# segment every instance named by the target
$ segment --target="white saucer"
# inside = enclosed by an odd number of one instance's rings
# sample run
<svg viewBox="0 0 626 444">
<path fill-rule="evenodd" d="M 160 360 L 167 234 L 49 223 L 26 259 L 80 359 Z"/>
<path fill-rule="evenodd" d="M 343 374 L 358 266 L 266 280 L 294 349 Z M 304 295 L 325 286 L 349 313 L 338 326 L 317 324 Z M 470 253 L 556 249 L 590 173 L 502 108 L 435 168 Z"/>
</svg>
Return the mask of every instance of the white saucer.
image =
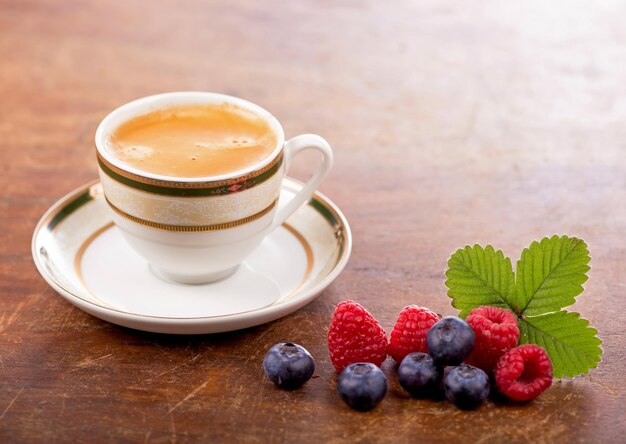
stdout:
<svg viewBox="0 0 626 444">
<path fill-rule="evenodd" d="M 348 224 L 340 210 L 322 194 L 317 193 L 278 229 L 270 234 L 230 278 L 216 283 L 201 285 L 184 285 L 162 280 L 150 271 L 146 262 L 128 246 L 112 221 L 99 182 L 95 181 L 81 187 L 62 198 L 43 215 L 34 232 L 32 243 L 32 254 L 37 268 L 46 281 L 64 298 L 81 309 L 97 317 L 119 325 L 152 332 L 182 334 L 216 333 L 245 328 L 271 321 L 293 312 L 310 302 L 338 276 L 347 263 L 351 249 L 351 236 Z M 302 187 L 301 182 L 285 178 L 280 201 L 285 202 Z"/>
</svg>

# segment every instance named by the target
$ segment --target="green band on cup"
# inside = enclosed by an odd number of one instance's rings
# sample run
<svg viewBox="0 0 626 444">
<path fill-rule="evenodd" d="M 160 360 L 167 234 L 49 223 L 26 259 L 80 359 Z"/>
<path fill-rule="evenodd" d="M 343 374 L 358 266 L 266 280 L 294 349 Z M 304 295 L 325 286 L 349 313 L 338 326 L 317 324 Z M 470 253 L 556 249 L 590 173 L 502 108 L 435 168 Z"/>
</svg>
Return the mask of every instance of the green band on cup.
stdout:
<svg viewBox="0 0 626 444">
<path fill-rule="evenodd" d="M 98 163 L 102 171 L 108 176 L 114 180 L 135 189 L 165 196 L 192 197 L 225 196 L 250 189 L 270 179 L 280 168 L 283 161 L 282 153 L 268 165 L 258 170 L 240 177 L 226 180 L 200 183 L 190 182 L 171 182 L 146 178 L 121 170 L 110 164 L 98 154 Z"/>
</svg>

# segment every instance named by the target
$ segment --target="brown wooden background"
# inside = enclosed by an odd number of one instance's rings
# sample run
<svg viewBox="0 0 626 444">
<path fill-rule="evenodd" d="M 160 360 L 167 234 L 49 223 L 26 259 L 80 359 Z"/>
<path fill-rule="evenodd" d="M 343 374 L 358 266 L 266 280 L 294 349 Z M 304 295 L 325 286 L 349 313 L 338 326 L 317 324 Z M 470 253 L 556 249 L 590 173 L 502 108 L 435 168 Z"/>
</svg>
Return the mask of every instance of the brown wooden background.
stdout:
<svg viewBox="0 0 626 444">
<path fill-rule="evenodd" d="M 393 1 L 60 1 L 0 0 L 0 440 L 6 442 L 408 442 L 445 440 L 449 442 L 619 442 L 625 435 L 624 322 L 626 279 L 626 4 L 615 1 Z M 164 336 L 127 330 L 92 318 L 59 298 L 36 273 L 28 248 L 33 227 L 43 211 L 64 193 L 96 177 L 92 139 L 99 120 L 117 105 L 141 96 L 173 90 L 209 90 L 241 96 L 266 107 L 282 121 L 288 136 L 310 131 L 325 136 L 336 149 L 336 167 L 321 189 L 343 209 L 353 229 L 354 247 L 349 267 L 318 300 L 296 313 L 271 324 L 229 334 L 195 337 Z M 600 329 L 605 351 L 604 362 L 590 376 L 558 383 L 529 405 L 486 405 L 476 412 L 463 413 L 445 402 L 412 401 L 403 393 L 386 365 L 392 384 L 386 400 L 371 414 L 354 413 L 339 401 L 334 391 L 335 376 L 326 353 L 325 330 L 336 302 L 352 297 L 366 305 L 389 329 L 403 305 L 418 302 L 446 315 L 455 313 L 446 297 L 443 271 L 450 252 L 468 242 L 491 243 L 515 259 L 531 240 L 555 233 L 578 235 L 588 241 L 593 256 L 591 278 L 575 308 Z M 262 377 L 261 358 L 270 344 L 287 339 L 303 344 L 317 357 L 318 377 L 294 394 L 278 391 Z M 300 177 L 306 170 L 301 161 L 294 173 Z"/>
</svg>

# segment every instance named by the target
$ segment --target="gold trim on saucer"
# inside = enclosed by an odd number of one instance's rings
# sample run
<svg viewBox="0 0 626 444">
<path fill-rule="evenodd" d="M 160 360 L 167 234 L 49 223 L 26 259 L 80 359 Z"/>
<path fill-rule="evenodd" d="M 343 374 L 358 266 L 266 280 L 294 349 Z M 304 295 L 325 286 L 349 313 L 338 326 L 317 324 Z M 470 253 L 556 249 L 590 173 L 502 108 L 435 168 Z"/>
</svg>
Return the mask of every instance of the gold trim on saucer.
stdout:
<svg viewBox="0 0 626 444">
<path fill-rule="evenodd" d="M 314 259 L 312 248 L 304 236 L 295 228 L 287 223 L 283 223 L 283 227 L 291 233 L 298 241 L 301 245 L 306 255 L 306 268 L 303 276 L 299 283 L 287 294 L 282 296 L 270 305 L 275 305 L 284 302 L 289 299 L 301 289 L 309 280 L 313 271 Z M 94 232 L 85 239 L 76 252 L 74 260 L 74 271 L 78 279 L 84 288 L 88 291 L 91 296 L 104 306 L 112 309 L 119 310 L 100 299 L 96 295 L 87 284 L 82 272 L 82 262 L 84 254 L 90 245 L 102 234 L 114 226 L 114 222 L 110 222 L 105 225 Z"/>
<path fill-rule="evenodd" d="M 83 255 L 90 244 L 103 233 L 115 225 L 112 221 L 105 225 L 94 232 L 81 244 L 76 253 L 74 260 L 74 270 L 76 275 L 83 287 L 87 289 L 90 295 L 102 305 L 112 309 L 116 309 L 115 307 L 101 300 L 90 288 L 86 283 L 82 273 L 82 267 L 81 267 Z"/>
<path fill-rule="evenodd" d="M 153 228 L 170 231 L 183 232 L 199 232 L 221 230 L 240 226 L 249 223 L 258 219 L 270 212 L 276 205 L 278 200 L 273 201 L 270 205 L 261 211 L 248 217 L 233 221 L 218 224 L 194 226 L 161 224 L 136 217 L 127 213 L 120 209 L 110 202 L 108 198 L 104 196 L 105 200 L 111 209 L 119 215 L 136 223 Z"/>
<path fill-rule="evenodd" d="M 289 299 L 301 289 L 308 281 L 313 271 L 314 259 L 314 255 L 311 246 L 303 235 L 288 223 L 285 222 L 281 225 L 286 229 L 299 241 L 305 252 L 307 264 L 307 266 L 303 277 L 299 284 L 290 292 L 286 295 L 281 297 L 270 305 L 273 305 L 281 303 Z"/>
</svg>

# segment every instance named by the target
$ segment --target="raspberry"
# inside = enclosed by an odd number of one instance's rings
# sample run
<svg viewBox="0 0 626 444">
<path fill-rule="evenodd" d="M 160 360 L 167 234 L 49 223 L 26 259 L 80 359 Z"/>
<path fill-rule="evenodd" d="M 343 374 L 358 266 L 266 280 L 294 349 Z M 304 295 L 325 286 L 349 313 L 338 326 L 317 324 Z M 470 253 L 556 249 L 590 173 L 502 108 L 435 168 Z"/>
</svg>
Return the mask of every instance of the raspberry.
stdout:
<svg viewBox="0 0 626 444">
<path fill-rule="evenodd" d="M 525 344 L 512 349 L 507 352 L 499 359 L 495 372 L 495 379 L 500 392 L 512 400 L 520 402 L 532 400 L 549 387 L 552 382 L 552 364 L 549 357 L 543 348 L 533 344 Z"/>
<path fill-rule="evenodd" d="M 517 345 L 520 335 L 516 317 L 511 311 L 497 307 L 483 306 L 471 311 L 466 320 L 470 324 L 476 335 L 474 347 L 466 362 L 471 365 L 478 367 L 490 374 L 494 370 L 499 359 L 504 353 Z"/>
<path fill-rule="evenodd" d="M 420 307 L 416 305 L 410 305 L 403 308 L 398 317 L 395 325 L 391 333 L 387 352 L 396 362 L 400 363 L 407 354 L 414 352 L 427 352 L 426 338 L 428 330 L 439 320 L 437 315 L 428 309 Z"/>
<path fill-rule="evenodd" d="M 340 302 L 335 310 L 328 334 L 328 345 L 331 360 L 337 372 L 341 372 L 347 365 L 360 362 L 368 362 L 380 366 L 386 357 L 387 339 L 386 333 L 378 322 L 363 306 L 352 300 Z"/>
</svg>

